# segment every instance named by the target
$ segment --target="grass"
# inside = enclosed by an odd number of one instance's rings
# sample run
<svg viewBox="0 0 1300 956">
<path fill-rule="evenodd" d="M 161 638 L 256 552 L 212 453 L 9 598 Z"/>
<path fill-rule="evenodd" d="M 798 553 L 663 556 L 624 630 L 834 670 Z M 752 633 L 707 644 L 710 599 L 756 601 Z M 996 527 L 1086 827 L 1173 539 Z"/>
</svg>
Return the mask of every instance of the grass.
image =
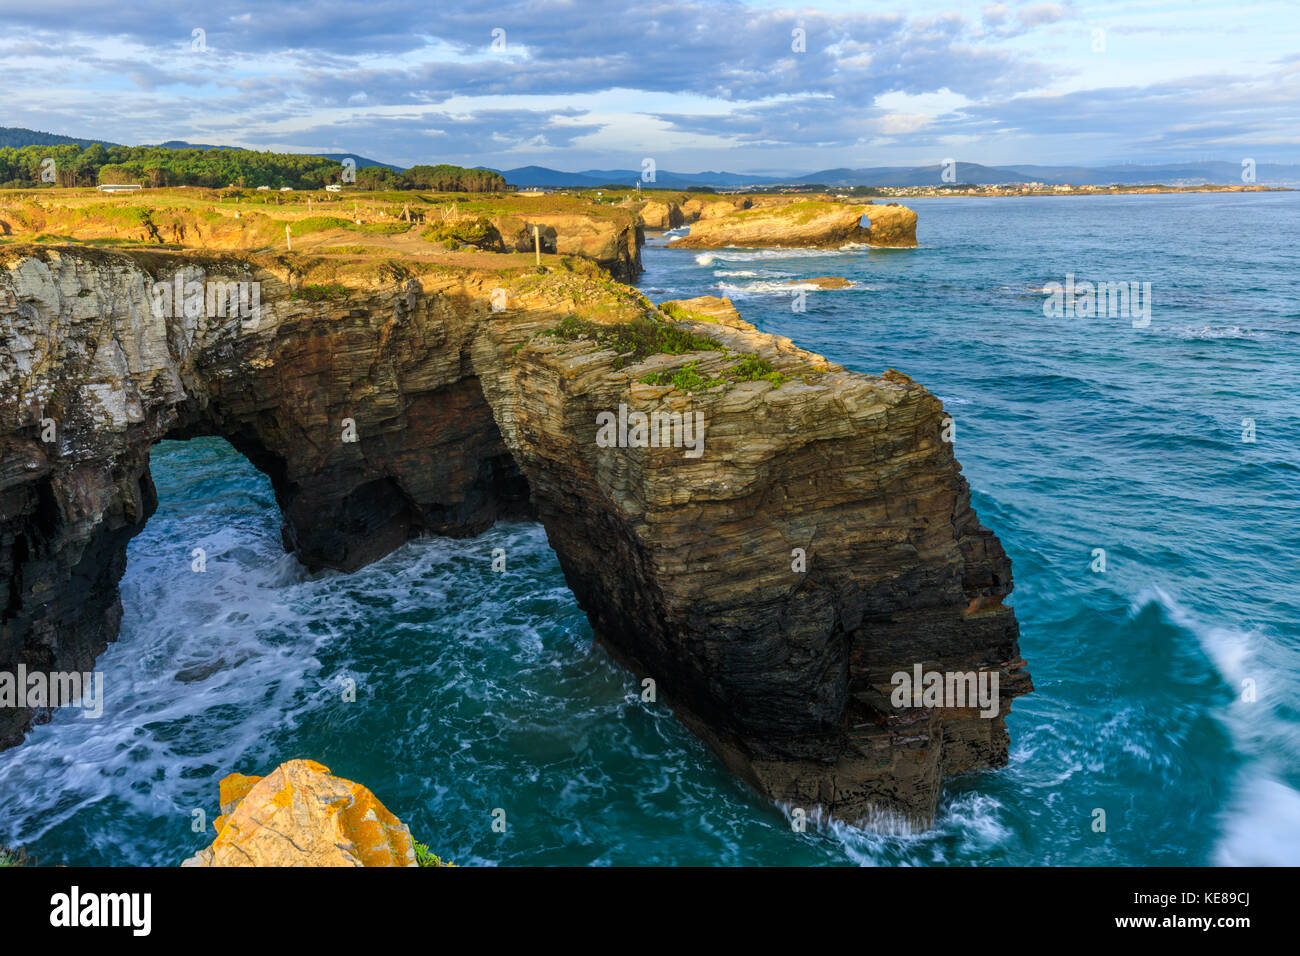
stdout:
<svg viewBox="0 0 1300 956">
<path fill-rule="evenodd" d="M 479 248 L 499 248 L 501 244 L 501 236 L 493 223 L 485 217 L 480 216 L 472 219 L 463 219 L 436 223 L 428 226 L 421 232 L 421 237 L 430 242 L 455 243 L 473 246 Z"/>
<path fill-rule="evenodd" d="M 604 325 L 569 315 L 556 327 L 540 333 L 564 341 L 588 340 L 619 354 L 614 363 L 615 370 L 638 363 L 653 355 L 679 355 L 702 351 L 729 352 L 724 346 L 709 338 L 675 326 L 649 318 Z M 775 370 L 771 363 L 752 354 L 730 353 L 738 360 L 723 371 L 721 376 L 708 377 L 700 372 L 698 359 L 676 369 L 649 373 L 638 380 L 644 384 L 673 387 L 687 391 L 701 391 L 721 385 L 763 380 L 778 388 L 790 378 Z M 671 305 L 664 311 L 674 319 L 694 318 L 693 312 Z M 523 344 L 515 347 L 516 354 Z"/>
<path fill-rule="evenodd" d="M 763 380 L 767 381 L 778 387 L 787 379 L 768 362 L 756 356 L 747 356 L 728 370 L 728 377 L 732 380 L 738 382 L 749 382 Z"/>
<path fill-rule="evenodd" d="M 601 324 L 570 316 L 562 320 L 559 326 L 541 333 L 566 341 L 593 340 L 600 346 L 618 353 L 613 368 L 620 369 L 629 364 L 635 364 L 652 355 L 663 354 L 686 354 L 698 351 L 724 351 L 723 346 L 713 340 L 653 319 L 635 319 L 625 323 Z"/>
<path fill-rule="evenodd" d="M 357 228 L 365 232 L 390 235 L 404 233 L 409 230 L 410 224 L 402 220 L 363 224 Z"/>
<path fill-rule="evenodd" d="M 685 391 L 702 391 L 720 385 L 726 384 L 726 379 L 720 377 L 707 379 L 698 372 L 698 361 L 694 361 L 673 372 L 663 371 L 644 376 L 640 381 L 645 384 L 656 385 L 669 385 Z"/>
<path fill-rule="evenodd" d="M 354 227 L 355 223 L 351 220 L 335 216 L 315 215 L 295 221 L 285 221 L 282 225 L 290 226 L 293 235 L 303 235 L 311 233 L 336 229 L 346 229 Z"/>
<path fill-rule="evenodd" d="M 416 841 L 414 845 L 416 856 L 417 864 L 422 867 L 454 867 L 455 863 L 445 862 L 438 856 L 430 851 L 427 846 Z"/>
<path fill-rule="evenodd" d="M 717 324 L 717 319 L 712 316 L 687 309 L 674 302 L 669 302 L 660 306 L 661 310 L 675 321 L 696 321 Z"/>
<path fill-rule="evenodd" d="M 789 378 L 776 371 L 770 363 L 754 355 L 746 355 L 738 362 L 726 369 L 720 377 L 706 378 L 699 372 L 698 361 L 693 361 L 674 371 L 666 370 L 645 375 L 639 380 L 644 384 L 662 386 L 669 385 L 685 391 L 701 391 L 720 385 L 765 380 L 778 387 Z"/>
<path fill-rule="evenodd" d="M 345 298 L 349 291 L 346 286 L 338 283 L 331 283 L 327 284 L 315 284 L 302 286 L 291 294 L 291 299 L 317 302 Z"/>
</svg>

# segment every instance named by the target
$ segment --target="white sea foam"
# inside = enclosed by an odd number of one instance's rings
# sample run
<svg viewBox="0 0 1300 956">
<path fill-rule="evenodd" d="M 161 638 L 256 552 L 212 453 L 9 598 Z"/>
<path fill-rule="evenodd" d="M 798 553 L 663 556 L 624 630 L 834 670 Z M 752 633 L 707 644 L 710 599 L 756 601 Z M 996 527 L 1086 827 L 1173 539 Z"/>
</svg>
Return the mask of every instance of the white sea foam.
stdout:
<svg viewBox="0 0 1300 956">
<path fill-rule="evenodd" d="M 1194 635 L 1234 697 L 1220 715 L 1237 749 L 1249 758 L 1236 780 L 1233 797 L 1223 816 L 1223 830 L 1215 853 L 1221 864 L 1300 865 L 1300 794 L 1281 779 L 1300 768 L 1300 729 L 1287 716 L 1300 706 L 1300 680 L 1294 652 L 1261 631 L 1206 623 L 1161 587 L 1145 588 L 1130 605 L 1133 614 L 1154 603 L 1173 624 Z"/>
<path fill-rule="evenodd" d="M 308 701 L 302 696 L 319 665 L 315 652 L 332 634 L 328 620 L 315 629 L 299 626 L 294 596 L 311 582 L 293 557 L 284 554 L 271 527 L 258 533 L 239 523 L 192 539 L 208 553 L 205 573 L 192 572 L 190 552 L 167 542 L 152 525 L 133 545 L 122 589 L 126 614 L 120 638 L 99 657 L 95 668 L 104 674 L 108 704 L 101 719 L 87 722 L 59 712 L 49 724 L 35 727 L 21 746 L 0 754 L 0 814 L 20 826 L 13 841 L 27 843 L 98 801 L 115 798 L 142 813 L 188 815 L 190 807 L 172 803 L 179 795 L 175 782 L 207 766 L 229 767 L 266 732 L 264 720 L 239 718 L 271 712 L 291 722 Z M 200 749 L 182 728 L 199 713 L 219 714 L 220 736 L 208 735 Z M 123 786 L 123 780 L 155 782 L 149 786 Z"/>
<path fill-rule="evenodd" d="M 696 256 L 696 261 L 701 264 L 709 264 L 715 260 L 721 260 L 732 262 L 767 261 L 772 260 L 814 258 L 840 258 L 857 253 L 858 249 L 814 249 L 798 247 L 779 247 L 751 248 L 728 247 Z M 707 256 L 710 263 L 704 263 L 700 260 Z"/>
<path fill-rule="evenodd" d="M 1223 832 L 1215 852 L 1215 864 L 1223 866 L 1300 866 L 1300 791 L 1271 777 L 1244 774 L 1237 782 L 1237 794 L 1224 819 Z"/>
<path fill-rule="evenodd" d="M 770 280 L 740 283 L 719 282 L 716 287 L 729 297 L 739 297 L 778 294 L 788 294 L 796 291 L 821 292 L 828 291 L 811 282 L 796 280 Z M 855 283 L 844 289 L 833 291 L 870 291 L 870 287 Z"/>
<path fill-rule="evenodd" d="M 1266 332 L 1242 328 L 1238 326 L 1218 327 L 1189 325 L 1187 326 L 1174 326 L 1161 330 L 1178 338 L 1190 340 L 1251 339 L 1265 338 Z"/>
</svg>

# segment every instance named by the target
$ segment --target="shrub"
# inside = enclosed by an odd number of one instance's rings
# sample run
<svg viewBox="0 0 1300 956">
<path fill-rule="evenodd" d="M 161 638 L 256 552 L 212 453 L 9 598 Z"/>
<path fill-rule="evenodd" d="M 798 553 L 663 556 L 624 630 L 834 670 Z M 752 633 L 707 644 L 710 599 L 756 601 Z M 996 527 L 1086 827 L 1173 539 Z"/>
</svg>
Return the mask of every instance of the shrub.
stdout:
<svg viewBox="0 0 1300 956">
<path fill-rule="evenodd" d="M 304 285 L 291 294 L 291 299 L 317 302 L 343 298 L 347 296 L 348 288 L 339 283 Z"/>
<path fill-rule="evenodd" d="M 662 354 L 685 354 L 697 351 L 720 351 L 724 348 L 713 340 L 653 319 L 636 319 L 629 322 L 604 325 L 570 316 L 563 319 L 559 326 L 544 333 L 568 341 L 588 339 L 619 354 L 614 364 L 616 369 L 639 362 L 651 355 Z"/>
<path fill-rule="evenodd" d="M 779 387 L 785 379 L 783 375 L 775 370 L 771 364 L 756 356 L 747 356 L 728 370 L 728 377 L 737 382 L 745 382 L 761 380 L 769 381 L 775 386 Z"/>
<path fill-rule="evenodd" d="M 414 843 L 417 864 L 422 867 L 454 867 L 455 864 L 442 861 L 440 857 L 430 851 L 427 846 L 418 842 Z"/>
<path fill-rule="evenodd" d="M 440 222 L 427 226 L 421 234 L 423 238 L 431 242 L 453 242 L 473 246 L 477 248 L 496 250 L 502 248 L 501 235 L 491 221 L 484 216 L 474 218 Z"/>
<path fill-rule="evenodd" d="M 640 381 L 645 384 L 656 385 L 671 385 L 676 388 L 688 391 L 701 391 L 720 385 L 726 384 L 726 380 L 720 377 L 707 379 L 698 372 L 698 361 L 692 361 L 674 372 L 662 371 L 644 376 Z"/>
</svg>

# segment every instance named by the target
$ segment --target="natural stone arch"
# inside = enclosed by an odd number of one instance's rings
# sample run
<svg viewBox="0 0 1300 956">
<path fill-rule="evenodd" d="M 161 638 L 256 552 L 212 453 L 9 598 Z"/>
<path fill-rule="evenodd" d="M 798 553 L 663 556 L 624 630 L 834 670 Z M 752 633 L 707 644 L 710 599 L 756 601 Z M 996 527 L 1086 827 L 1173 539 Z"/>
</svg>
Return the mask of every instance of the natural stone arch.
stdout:
<svg viewBox="0 0 1300 956">
<path fill-rule="evenodd" d="M 1005 763 L 1010 699 L 1030 689 L 1009 607 L 1010 565 L 996 538 L 978 522 L 950 445 L 941 440 L 943 410 L 937 399 L 904 375 L 860 376 L 751 328 L 723 304 L 684 310 L 675 326 L 740 354 L 753 354 L 787 377 L 780 389 L 764 379 L 693 393 L 640 379 L 693 358 L 708 375 L 726 370 L 726 351 L 650 356 L 637 364 L 588 340 L 545 335 L 581 308 L 599 323 L 666 320 L 598 275 L 431 271 L 420 277 L 381 263 L 351 275 L 344 295 L 316 295 L 310 272 L 277 259 L 28 248 L 8 251 L 0 282 L 0 327 L 11 347 L 0 387 L 67 388 L 67 398 L 41 396 L 61 417 L 57 448 L 37 441 L 36 408 L 16 400 L 0 423 L 7 480 L 0 517 L 0 573 L 9 585 L 0 649 L 0 669 L 45 647 L 50 667 L 86 669 L 117 629 L 117 591 L 127 542 L 154 509 L 147 450 L 159 438 L 211 433 L 225 437 L 270 477 L 285 519 L 287 543 L 309 567 L 359 568 L 419 533 L 474 535 L 505 515 L 536 514 L 598 639 L 656 686 L 688 725 L 712 744 L 727 765 L 774 799 L 856 820 L 890 812 L 923 824 L 932 818 L 943 774 Z M 916 663 L 946 671 L 984 669 L 1001 674 L 1002 700 L 995 720 L 959 712 L 898 710 L 889 700 L 890 675 Z M 595 440 L 596 415 L 622 406 L 703 413 L 709 423 L 708 453 L 694 460 L 677 448 L 601 448 Z M 263 309 L 256 318 L 154 315 L 150 310 L 149 289 L 180 279 L 259 282 Z M 14 743 L 28 713 L 0 727 L 0 744 Z M 794 548 L 807 551 L 807 569 L 791 569 Z M 346 418 L 358 440 L 343 441 Z"/>
</svg>

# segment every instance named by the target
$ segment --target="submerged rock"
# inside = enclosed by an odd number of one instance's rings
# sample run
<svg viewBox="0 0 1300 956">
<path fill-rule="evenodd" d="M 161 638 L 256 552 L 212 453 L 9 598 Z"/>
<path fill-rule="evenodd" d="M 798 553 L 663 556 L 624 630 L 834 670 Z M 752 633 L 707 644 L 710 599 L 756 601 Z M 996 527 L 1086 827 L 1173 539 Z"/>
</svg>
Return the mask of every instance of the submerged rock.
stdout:
<svg viewBox="0 0 1300 956">
<path fill-rule="evenodd" d="M 332 775 L 327 767 L 310 760 L 290 760 L 265 777 L 230 774 L 220 782 L 221 815 L 213 822 L 217 835 L 212 845 L 184 861 L 181 866 L 347 867 L 417 866 L 415 844 L 406 825 L 396 818 L 365 786 Z"/>
</svg>

